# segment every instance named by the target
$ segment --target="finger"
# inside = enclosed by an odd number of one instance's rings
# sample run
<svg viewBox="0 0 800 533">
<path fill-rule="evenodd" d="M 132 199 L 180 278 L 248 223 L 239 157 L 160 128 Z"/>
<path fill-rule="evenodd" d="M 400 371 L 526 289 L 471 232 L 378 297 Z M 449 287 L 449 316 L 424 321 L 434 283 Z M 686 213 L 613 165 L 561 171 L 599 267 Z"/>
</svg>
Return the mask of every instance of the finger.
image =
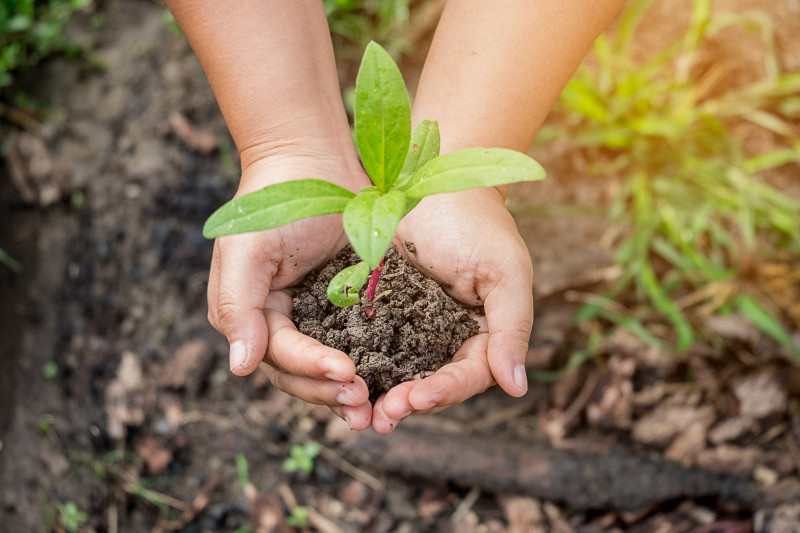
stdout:
<svg viewBox="0 0 800 533">
<path fill-rule="evenodd" d="M 269 333 L 268 349 L 264 357 L 264 361 L 285 373 L 317 379 L 325 379 L 342 382 L 349 382 L 353 380 L 356 374 L 356 368 L 353 362 L 345 353 L 327 346 L 312 338 L 298 332 L 291 320 L 284 314 L 267 308 L 263 313 Z M 272 306 L 272 301 L 267 303 Z"/>
<path fill-rule="evenodd" d="M 392 432 L 402 420 L 404 417 L 396 417 L 389 415 L 385 412 L 385 401 L 388 393 L 380 396 L 376 401 L 373 407 L 372 418 L 372 426 L 375 431 L 380 434 L 388 434 Z M 404 389 L 413 386 L 413 382 L 405 382 L 391 389 Z"/>
<path fill-rule="evenodd" d="M 409 381 L 398 384 L 385 394 L 381 396 L 375 404 L 375 410 L 380 409 L 387 419 L 393 422 L 398 422 L 414 413 L 414 409 L 409 400 L 409 395 L 418 381 Z"/>
<path fill-rule="evenodd" d="M 521 263 L 516 264 L 509 274 L 500 279 L 486 296 L 484 307 L 489 330 L 488 349 L 488 362 L 493 376 L 505 392 L 514 397 L 523 396 L 527 391 L 527 378 L 525 368 L 525 362 L 533 319 L 532 270 L 529 257 L 525 256 Z"/>
<path fill-rule="evenodd" d="M 373 407 L 371 403 L 368 401 L 363 404 L 358 406 L 331 406 L 331 411 L 338 416 L 347 422 L 354 431 L 362 431 L 367 429 L 371 426 Z"/>
<path fill-rule="evenodd" d="M 475 395 L 483 392 L 495 384 L 494 378 L 487 362 L 487 350 L 489 335 L 484 333 L 472 337 L 464 342 L 454 357 L 452 362 L 444 366 L 431 376 L 414 383 L 415 387 L 410 391 L 408 401 L 416 413 L 428 413 L 437 411 L 462 402 Z"/>
<path fill-rule="evenodd" d="M 361 406 L 368 402 L 368 393 L 366 384 L 358 375 L 350 382 L 339 382 L 326 379 L 322 380 L 288 374 L 263 362 L 258 365 L 275 387 L 284 392 L 312 404 L 334 406 Z"/>
<path fill-rule="evenodd" d="M 253 371 L 266 352 L 268 340 L 268 331 L 263 311 L 269 292 L 272 277 L 277 270 L 277 265 L 268 252 L 269 246 L 265 246 L 264 236 L 259 234 L 245 234 L 218 238 L 216 245 L 218 252 L 216 266 L 215 285 L 209 284 L 208 299 L 212 325 L 227 337 L 230 347 L 230 368 L 235 375 L 247 375 Z"/>
</svg>

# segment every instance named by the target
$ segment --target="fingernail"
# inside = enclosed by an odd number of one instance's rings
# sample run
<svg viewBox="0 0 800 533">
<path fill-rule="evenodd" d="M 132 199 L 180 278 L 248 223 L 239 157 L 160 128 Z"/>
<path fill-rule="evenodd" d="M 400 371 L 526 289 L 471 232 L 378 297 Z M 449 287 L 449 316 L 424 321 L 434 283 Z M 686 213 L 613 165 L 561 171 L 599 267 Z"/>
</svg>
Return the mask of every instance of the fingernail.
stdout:
<svg viewBox="0 0 800 533">
<path fill-rule="evenodd" d="M 348 378 L 344 377 L 341 375 L 333 371 L 328 371 L 330 372 L 325 373 L 325 377 L 333 381 L 340 381 L 338 382 L 348 381 Z"/>
<path fill-rule="evenodd" d="M 345 422 L 350 426 L 351 431 L 353 431 L 354 430 L 349 415 L 344 417 Z"/>
<path fill-rule="evenodd" d="M 354 405 L 347 391 L 346 390 L 339 393 L 336 398 L 337 403 L 341 405 Z"/>
<path fill-rule="evenodd" d="M 244 341 L 236 341 L 230 344 L 229 362 L 231 371 L 234 371 L 240 368 L 247 369 L 247 365 L 246 361 L 247 355 L 247 350 Z"/>
<path fill-rule="evenodd" d="M 513 379 L 516 385 L 521 389 L 527 391 L 527 378 L 526 371 L 524 365 L 520 365 L 515 366 L 513 373 Z"/>
</svg>

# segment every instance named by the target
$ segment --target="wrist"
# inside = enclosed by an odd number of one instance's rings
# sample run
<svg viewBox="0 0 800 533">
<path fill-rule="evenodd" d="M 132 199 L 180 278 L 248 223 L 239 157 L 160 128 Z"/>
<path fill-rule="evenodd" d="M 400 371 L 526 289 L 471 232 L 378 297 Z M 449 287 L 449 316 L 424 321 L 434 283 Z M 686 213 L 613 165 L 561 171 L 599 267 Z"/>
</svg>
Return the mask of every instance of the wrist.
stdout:
<svg viewBox="0 0 800 533">
<path fill-rule="evenodd" d="M 283 141 L 279 144 L 275 143 L 258 145 L 248 158 L 242 157 L 242 173 L 237 196 L 258 190 L 269 185 L 290 180 L 305 179 L 319 179 L 334 183 L 355 192 L 370 184 L 353 150 L 351 155 L 313 143 L 301 142 L 296 143 Z"/>
</svg>

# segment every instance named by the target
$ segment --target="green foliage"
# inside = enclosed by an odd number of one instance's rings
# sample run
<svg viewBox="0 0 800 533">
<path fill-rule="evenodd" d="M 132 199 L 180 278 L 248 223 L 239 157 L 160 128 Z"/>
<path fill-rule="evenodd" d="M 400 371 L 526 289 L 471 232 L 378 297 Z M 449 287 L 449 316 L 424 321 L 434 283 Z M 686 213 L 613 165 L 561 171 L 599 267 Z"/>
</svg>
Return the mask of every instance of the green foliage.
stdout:
<svg viewBox="0 0 800 533">
<path fill-rule="evenodd" d="M 354 198 L 355 194 L 334 184 L 322 180 L 304 179 L 276 184 L 230 201 L 212 215 L 205 224 L 203 231 L 204 237 L 213 238 L 224 235 L 274 228 L 294 221 L 309 217 L 342 212 L 350 199 Z"/>
<path fill-rule="evenodd" d="M 310 527 L 307 508 L 303 506 L 295 506 L 291 513 L 286 520 L 287 525 L 294 528 L 305 529 Z"/>
<path fill-rule="evenodd" d="M 776 56 L 771 24 L 763 14 L 711 16 L 711 0 L 695 0 L 688 29 L 673 43 L 646 60 L 636 54 L 635 38 L 652 0 L 636 0 L 623 14 L 613 35 L 598 38 L 590 61 L 585 62 L 566 88 L 554 111 L 555 120 L 543 130 L 540 139 L 565 139 L 590 162 L 590 170 L 597 175 L 628 177 L 611 209 L 612 220 L 625 229 L 623 239 L 617 243 L 616 259 L 625 272 L 607 296 L 617 298 L 633 286 L 640 302 L 649 302 L 673 327 L 676 348 L 684 349 L 698 336 L 687 305 L 678 305 L 678 294 L 701 289 L 711 283 L 734 283 L 742 278 L 753 258 L 778 251 L 800 252 L 800 204 L 760 180 L 757 172 L 800 161 L 800 137 L 793 125 L 800 116 L 800 72 L 782 73 Z M 741 86 L 723 83 L 724 73 L 718 65 L 702 63 L 697 51 L 723 28 L 733 25 L 759 32 L 765 43 L 765 78 Z M 779 146 L 764 153 L 748 155 L 744 143 L 732 133 L 732 126 L 745 122 L 767 131 Z M 580 314 L 583 319 L 600 315 L 611 320 L 611 313 L 604 306 L 592 305 Z M 728 298 L 720 298 L 704 310 L 711 313 L 730 304 L 735 291 Z M 770 329 L 751 312 L 743 314 L 768 334 Z"/>
<path fill-rule="evenodd" d="M 88 515 L 84 512 L 80 510 L 74 502 L 69 501 L 65 503 L 57 502 L 56 505 L 60 519 L 65 530 L 69 533 L 77 533 L 81 525 L 88 521 Z"/>
<path fill-rule="evenodd" d="M 350 59 L 357 60 L 359 53 L 373 40 L 385 43 L 390 54 L 395 57 L 407 48 L 408 44 L 405 39 L 409 23 L 409 10 L 410 0 L 323 0 L 324 6 L 335 47 L 338 55 Z"/>
<path fill-rule="evenodd" d="M 77 55 L 83 52 L 64 37 L 64 27 L 71 16 L 89 4 L 91 0 L 51 0 L 47 1 L 23 0 L 0 0 L 0 90 L 13 84 L 15 74 L 24 68 L 32 66 L 51 54 L 62 53 L 69 55 Z M 17 272 L 21 271 L 21 265 L 0 248 L 0 263 Z M 16 94 L 16 105 L 30 106 L 29 98 L 22 92 Z M 0 117 L 4 115 L 5 106 L 0 102 Z"/>
<path fill-rule="evenodd" d="M 356 84 L 355 125 L 357 144 L 365 169 L 375 185 L 382 194 L 392 188 L 403 167 L 408 151 L 411 127 L 409 98 L 400 72 L 387 52 L 374 42 L 370 42 L 366 49 Z"/>
<path fill-rule="evenodd" d="M 509 149 L 494 149 L 470 148 L 447 154 L 431 160 L 417 171 L 404 187 L 406 196 L 412 199 L 419 199 L 434 194 L 456 192 L 472 188 L 487 187 L 544 178 L 544 171 L 526 155 Z"/>
<path fill-rule="evenodd" d="M 320 447 L 318 443 L 313 440 L 303 445 L 293 445 L 290 451 L 290 457 L 285 460 L 282 465 L 283 470 L 289 473 L 297 472 L 299 471 L 309 475 L 314 470 L 314 459 L 320 454 Z"/>
<path fill-rule="evenodd" d="M 249 467 L 248 462 L 244 454 L 238 452 L 235 457 L 235 462 L 237 470 L 237 481 L 240 487 L 245 487 L 250 483 L 249 474 Z"/>
<path fill-rule="evenodd" d="M 64 27 L 71 15 L 88 5 L 91 0 L 51 0 L 46 2 L 31 0 L 3 0 L 0 4 L 0 87 L 8 87 L 13 81 L 13 73 L 19 69 L 33 65 L 49 55 L 57 52 L 75 55 L 81 51 L 64 37 Z"/>
<path fill-rule="evenodd" d="M 327 291 L 328 299 L 335 305 L 342 307 L 353 305 L 359 301 L 358 291 L 363 287 L 370 275 L 370 268 L 364 260 L 358 263 L 344 269 L 335 276 L 329 284 Z"/>
<path fill-rule="evenodd" d="M 43 366 L 42 371 L 43 375 L 47 380 L 51 380 L 57 377 L 59 373 L 58 365 L 54 362 L 50 361 Z"/>
<path fill-rule="evenodd" d="M 370 190 L 364 190 L 348 204 L 343 213 L 343 225 L 346 232 L 354 249 L 365 261 L 370 268 L 375 269 L 388 249 L 394 236 L 398 223 L 405 213 L 406 196 L 399 190 L 392 190 L 385 194 Z"/>
<path fill-rule="evenodd" d="M 357 81 L 355 107 L 357 144 L 366 170 L 375 185 L 363 189 L 356 195 L 340 187 L 320 180 L 308 179 L 273 185 L 230 201 L 211 216 L 204 227 L 204 235 L 209 238 L 276 227 L 307 217 L 341 212 L 343 226 L 353 248 L 364 261 L 335 276 L 328 288 L 329 299 L 337 306 L 353 305 L 359 301 L 358 291 L 365 283 L 369 268 L 376 268 L 391 244 L 400 220 L 425 196 L 476 188 L 543 179 L 544 171 L 540 165 L 526 155 L 509 150 L 476 148 L 463 150 L 439 157 L 439 131 L 436 121 L 424 121 L 411 133 L 409 99 L 400 71 L 387 53 L 377 43 L 370 43 L 365 53 Z"/>
<path fill-rule="evenodd" d="M 753 324 L 777 341 L 796 357 L 800 360 L 800 349 L 794 342 L 778 320 L 768 311 L 750 296 L 746 294 L 740 294 L 736 297 L 735 304 L 737 310 Z"/>
</svg>

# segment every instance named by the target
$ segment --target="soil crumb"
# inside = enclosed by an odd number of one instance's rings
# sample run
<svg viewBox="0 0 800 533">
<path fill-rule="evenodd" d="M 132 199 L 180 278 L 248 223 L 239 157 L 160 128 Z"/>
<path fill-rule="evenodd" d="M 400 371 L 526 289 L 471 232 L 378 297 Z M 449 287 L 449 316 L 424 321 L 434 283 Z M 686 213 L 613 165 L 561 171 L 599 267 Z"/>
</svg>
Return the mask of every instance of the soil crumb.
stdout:
<svg viewBox="0 0 800 533">
<path fill-rule="evenodd" d="M 340 270 L 358 262 L 359 258 L 351 248 L 347 247 L 319 271 L 310 274 L 294 298 L 293 319 L 299 331 L 329 346 L 347 353 L 356 365 L 358 375 L 366 381 L 372 403 L 385 391 L 417 375 L 436 371 L 450 360 L 464 340 L 476 334 L 479 328 L 477 322 L 468 315 L 468 310 L 448 296 L 436 282 L 424 276 L 392 248 L 385 257 L 382 273 L 375 292 L 374 318 L 367 318 L 365 308 L 370 304 L 365 300 L 366 286 L 360 291 L 361 302 L 346 308 L 339 308 L 330 303 L 327 296 L 327 284 Z"/>
</svg>

